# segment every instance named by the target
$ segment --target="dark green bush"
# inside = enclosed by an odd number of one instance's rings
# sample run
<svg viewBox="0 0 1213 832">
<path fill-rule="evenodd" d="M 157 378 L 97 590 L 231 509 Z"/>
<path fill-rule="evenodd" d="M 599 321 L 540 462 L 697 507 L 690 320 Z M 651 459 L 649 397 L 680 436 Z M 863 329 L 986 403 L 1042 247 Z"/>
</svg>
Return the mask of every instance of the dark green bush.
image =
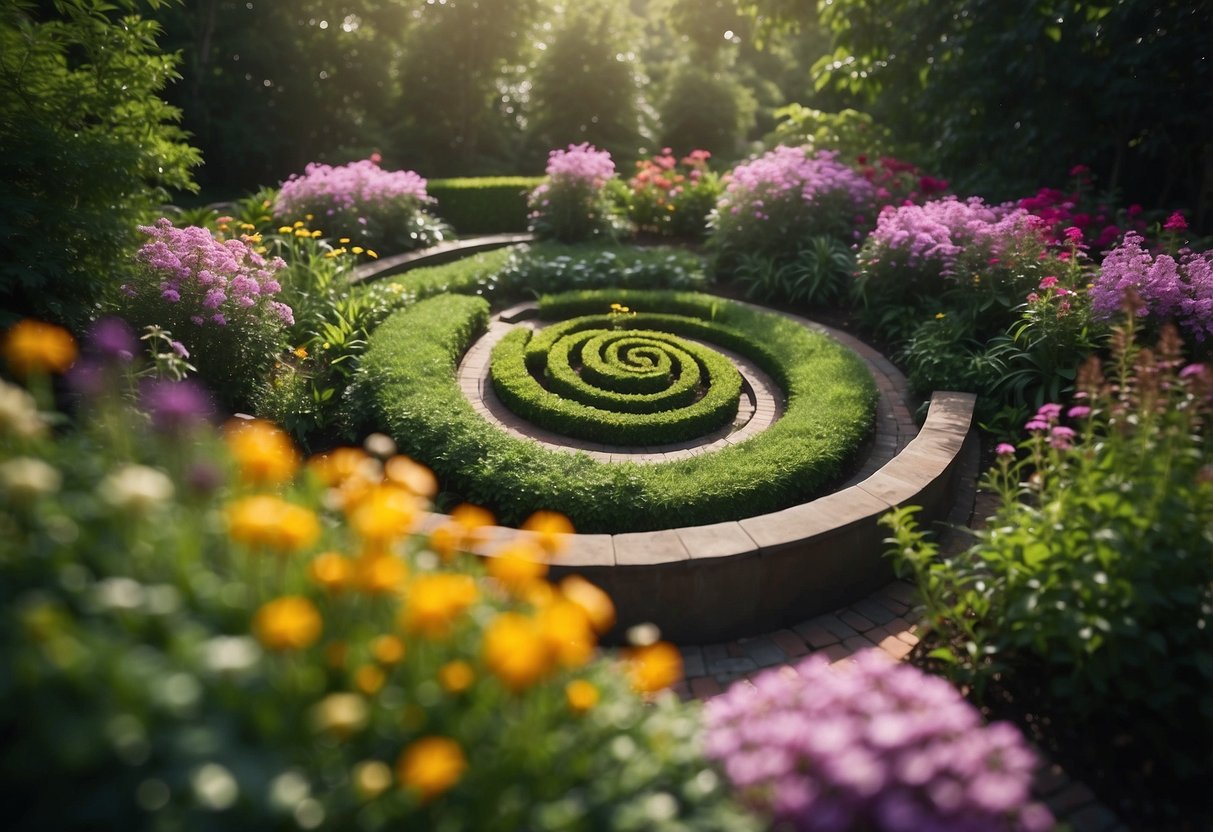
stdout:
<svg viewBox="0 0 1213 832">
<path fill-rule="evenodd" d="M 480 298 L 449 296 L 434 298 L 397 313 L 372 334 L 353 393 L 367 426 L 394 436 L 402 451 L 432 466 L 450 489 L 471 501 L 491 506 L 505 523 L 518 523 L 539 507 L 566 512 L 581 532 L 622 532 L 718 522 L 772 511 L 812 498 L 842 474 L 873 423 L 876 387 L 861 360 L 844 347 L 781 316 L 707 295 L 611 290 L 544 298 L 544 312 L 602 311 L 614 302 L 667 314 L 693 315 L 745 334 L 749 349 L 718 340 L 721 345 L 747 354 L 781 383 L 789 398 L 783 418 L 758 436 L 720 451 L 664 464 L 602 464 L 585 455 L 546 450 L 532 442 L 513 438 L 480 417 L 461 393 L 455 379 L 457 360 L 487 319 L 488 304 Z"/>
<path fill-rule="evenodd" d="M 437 206 L 432 210 L 462 235 L 522 232 L 527 231 L 527 195 L 543 181 L 543 177 L 482 177 L 429 180 L 427 187 L 429 195 L 437 200 Z"/>
</svg>

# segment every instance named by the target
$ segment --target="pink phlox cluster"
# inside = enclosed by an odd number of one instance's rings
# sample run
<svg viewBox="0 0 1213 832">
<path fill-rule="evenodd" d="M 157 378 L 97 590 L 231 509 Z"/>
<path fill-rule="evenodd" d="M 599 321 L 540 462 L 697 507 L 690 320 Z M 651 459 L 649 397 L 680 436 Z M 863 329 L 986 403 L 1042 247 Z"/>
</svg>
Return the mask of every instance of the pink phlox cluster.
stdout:
<svg viewBox="0 0 1213 832">
<path fill-rule="evenodd" d="M 876 260 L 882 259 L 889 254 L 900 254 L 908 266 L 917 267 L 930 263 L 937 265 L 943 275 L 951 275 L 957 257 L 968 247 L 981 244 L 994 256 L 1001 252 L 1008 241 L 1035 230 L 1040 223 L 1025 210 L 1007 205 L 987 205 L 979 196 L 962 200 L 950 196 L 918 205 L 886 206 L 881 212 L 870 240 Z"/>
<path fill-rule="evenodd" d="M 268 260 L 241 239 L 218 240 L 207 229 L 195 226 L 177 228 L 166 218 L 162 218 L 153 226 L 143 226 L 138 229 L 150 238 L 137 252 L 136 260 L 149 268 L 158 281 L 157 287 L 161 298 L 171 304 L 186 304 L 205 314 L 194 314 L 190 318 L 200 325 L 208 321 L 225 326 L 230 316 L 263 305 L 285 325 L 293 324 L 293 313 L 289 306 L 272 299 L 282 288 L 274 275 L 287 264 L 277 256 Z"/>
<path fill-rule="evenodd" d="M 588 143 L 576 145 L 570 144 L 566 150 L 557 149 L 550 151 L 546 171 L 547 176 L 553 180 L 581 180 L 599 188 L 616 174 L 615 166 L 608 151 L 600 151 Z"/>
<path fill-rule="evenodd" d="M 1092 315 L 1103 321 L 1114 316 L 1122 306 L 1126 292 L 1133 288 L 1142 302 L 1136 314 L 1159 321 L 1172 320 L 1178 323 L 1196 340 L 1203 341 L 1213 333 L 1213 251 L 1197 253 L 1185 249 L 1180 251 L 1178 260 L 1169 254 L 1152 255 L 1144 246 L 1144 239 L 1136 232 L 1128 232 L 1121 244 L 1106 255 L 1090 291 Z"/>
<path fill-rule="evenodd" d="M 339 166 L 316 163 L 307 164 L 303 175 L 294 174 L 283 184 L 275 201 L 274 214 L 280 217 L 301 217 L 309 213 L 331 215 L 354 212 L 399 201 L 420 204 L 429 202 L 426 179 L 411 170 L 388 171 L 381 168 L 371 158 Z"/>
<path fill-rule="evenodd" d="M 1030 785 L 1037 760 L 1017 729 L 1008 723 L 983 724 L 979 712 L 945 681 L 889 659 L 875 650 L 856 654 L 854 665 L 841 671 L 831 667 L 826 659 L 815 655 L 798 666 L 794 676 L 771 670 L 755 678 L 753 689 L 738 684 L 706 705 L 706 754 L 718 762 L 739 794 L 773 814 L 775 826 L 804 832 L 834 830 L 1051 830 L 1054 821 L 1046 808 L 1030 802 Z"/>
<path fill-rule="evenodd" d="M 756 199 L 779 200 L 797 198 L 805 203 L 811 204 L 824 198 L 845 195 L 856 209 L 861 211 L 870 207 L 877 197 L 877 187 L 848 166 L 837 161 L 837 153 L 824 150 L 810 156 L 804 148 L 780 146 L 758 158 L 734 168 L 720 206 L 742 206 Z"/>
</svg>

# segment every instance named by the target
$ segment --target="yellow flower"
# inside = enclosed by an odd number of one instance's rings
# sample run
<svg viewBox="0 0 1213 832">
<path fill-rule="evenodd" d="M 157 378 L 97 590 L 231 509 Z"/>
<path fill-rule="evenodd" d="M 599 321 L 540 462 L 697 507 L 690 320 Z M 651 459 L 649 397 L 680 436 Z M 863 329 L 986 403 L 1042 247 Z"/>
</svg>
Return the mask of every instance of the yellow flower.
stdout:
<svg viewBox="0 0 1213 832">
<path fill-rule="evenodd" d="M 564 549 L 568 544 L 567 536 L 574 532 L 574 527 L 567 517 L 557 512 L 547 511 L 538 511 L 529 516 L 520 528 L 534 534 L 539 545 L 549 554 L 555 554 Z"/>
<path fill-rule="evenodd" d="M 451 519 L 460 531 L 459 549 L 469 550 L 481 544 L 484 539 L 482 529 L 494 525 L 494 518 L 491 512 L 481 507 L 465 503 L 454 508 L 451 513 Z"/>
<path fill-rule="evenodd" d="M 305 219 L 309 222 L 311 221 L 315 218 L 313 213 L 307 213 L 306 215 L 305 213 Z"/>
<path fill-rule="evenodd" d="M 945 318 L 946 314 L 942 312 L 939 312 L 935 314 L 935 319 L 937 320 L 941 320 Z"/>
<path fill-rule="evenodd" d="M 368 696 L 373 695 L 381 690 L 386 680 L 386 675 L 383 670 L 376 666 L 367 664 L 360 667 L 355 671 L 354 680 L 356 687 Z"/>
<path fill-rule="evenodd" d="M 613 603 L 606 592 L 579 575 L 569 575 L 559 583 L 560 592 L 569 600 L 582 608 L 595 631 L 600 635 L 606 633 L 615 624 L 615 611 Z"/>
<path fill-rule="evenodd" d="M 287 234 L 292 233 L 293 229 L 290 225 L 286 225 L 278 227 L 278 232 L 281 234 Z"/>
<path fill-rule="evenodd" d="M 320 533 L 320 524 L 314 513 L 308 509 L 269 495 L 257 495 L 240 499 L 229 505 L 227 510 L 228 530 L 232 539 L 252 548 L 267 549 L 283 555 L 302 549 L 315 542 Z"/>
<path fill-rule="evenodd" d="M 310 238 L 311 236 L 310 232 L 304 228 L 297 228 L 294 233 L 295 236 L 301 238 Z"/>
<path fill-rule="evenodd" d="M 559 664 L 565 667 L 578 667 L 588 662 L 593 655 L 596 639 L 588 617 L 580 606 L 564 598 L 557 598 L 537 612 L 537 618 L 540 629 Z"/>
<path fill-rule="evenodd" d="M 461 693 L 468 689 L 474 681 L 475 675 L 473 668 L 468 662 L 461 660 L 455 660 L 445 664 L 438 670 L 438 681 L 447 692 L 455 694 Z"/>
<path fill-rule="evenodd" d="M 627 654 L 627 672 L 633 688 L 642 693 L 652 693 L 670 686 L 682 678 L 683 670 L 681 653 L 675 646 L 667 642 L 660 641 L 653 644 L 632 649 Z"/>
<path fill-rule="evenodd" d="M 379 256 L 374 250 L 368 249 L 364 252 L 368 255 L 367 256 L 373 259 L 378 259 Z"/>
<path fill-rule="evenodd" d="M 466 757 L 461 747 L 455 740 L 440 736 L 428 736 L 414 742 L 403 751 L 397 765 L 397 776 L 402 786 L 419 792 L 422 800 L 428 802 L 453 787 L 462 777 L 468 766 Z"/>
<path fill-rule="evenodd" d="M 446 523 L 434 529 L 429 535 L 429 548 L 438 554 L 445 560 L 449 560 L 456 552 L 463 537 L 462 529 L 455 523 Z"/>
<path fill-rule="evenodd" d="M 363 247 L 359 246 L 353 246 L 351 250 L 353 254 L 360 254 L 364 251 Z"/>
<path fill-rule="evenodd" d="M 305 223 L 302 221 L 296 221 L 293 225 L 293 227 L 297 229 L 302 228 L 304 227 Z"/>
<path fill-rule="evenodd" d="M 238 225 L 242 230 L 249 231 L 255 230 L 256 226 L 253 224 L 246 222 L 242 222 Z"/>
<path fill-rule="evenodd" d="M 356 447 L 340 447 L 331 451 L 311 457 L 307 464 L 308 470 L 314 473 L 324 485 L 331 487 L 341 486 L 349 480 L 364 473 L 371 459 L 365 451 Z"/>
<path fill-rule="evenodd" d="M 306 359 L 308 356 L 308 352 L 305 346 L 301 345 L 293 350 L 293 354 L 297 357 L 301 359 Z"/>
<path fill-rule="evenodd" d="M 312 231 L 310 236 L 313 238 L 318 238 L 322 236 L 322 231 L 318 229 Z"/>
<path fill-rule="evenodd" d="M 311 709 L 311 719 L 313 727 L 316 731 L 330 732 L 343 740 L 366 726 L 370 714 L 365 697 L 355 693 L 331 693 Z"/>
<path fill-rule="evenodd" d="M 398 636 L 386 634 L 376 637 L 371 643 L 371 653 L 375 660 L 385 665 L 395 665 L 404 659 L 406 651 L 405 643 Z"/>
<path fill-rule="evenodd" d="M 438 489 L 437 479 L 430 469 L 414 461 L 407 456 L 397 455 L 386 461 L 384 468 L 384 473 L 388 480 L 403 486 L 416 495 L 427 498 L 434 497 Z"/>
<path fill-rule="evenodd" d="M 518 542 L 487 556 L 487 572 L 505 588 L 516 595 L 524 594 L 529 585 L 544 578 L 548 571 L 548 565 L 542 558 L 542 552 L 525 542 Z"/>
<path fill-rule="evenodd" d="M 351 587 L 354 575 L 354 563 L 350 558 L 335 552 L 326 552 L 314 557 L 309 566 L 309 575 L 314 582 L 331 592 L 339 592 Z"/>
<path fill-rule="evenodd" d="M 11 327 L 4 336 L 2 350 L 9 367 L 16 375 L 24 377 L 32 375 L 49 373 L 56 374 L 64 372 L 72 365 L 77 355 L 77 349 L 75 341 L 66 329 L 39 321 L 27 319 L 19 322 Z"/>
<path fill-rule="evenodd" d="M 400 614 L 401 624 L 406 632 L 418 634 L 431 639 L 440 639 L 448 635 L 456 619 L 478 600 L 479 595 L 474 579 L 468 575 L 448 573 L 435 573 L 416 577 L 407 590 L 407 601 Z"/>
<path fill-rule="evenodd" d="M 352 240 L 348 237 L 341 237 L 338 242 L 343 245 L 349 244 Z"/>
<path fill-rule="evenodd" d="M 408 567 L 404 560 L 390 552 L 361 557 L 358 562 L 358 579 L 360 590 L 371 595 L 390 595 L 403 591 L 408 577 Z"/>
<path fill-rule="evenodd" d="M 570 710 L 577 714 L 585 713 L 596 705 L 600 697 L 597 687 L 588 681 L 581 679 L 577 679 L 568 683 L 565 688 L 566 698 Z"/>
<path fill-rule="evenodd" d="M 264 604 L 255 614 L 252 624 L 254 634 L 263 645 L 271 650 L 280 651 L 307 648 L 319 638 L 322 628 L 322 621 L 319 612 L 309 599 L 299 596 L 285 596 Z"/>
<path fill-rule="evenodd" d="M 554 657 L 549 643 L 536 621 L 518 613 L 504 612 L 495 617 L 487 627 L 484 638 L 483 655 L 486 667 L 511 691 L 520 692 L 539 682 L 554 668 Z"/>
<path fill-rule="evenodd" d="M 351 527 L 370 548 L 382 547 L 411 533 L 418 516 L 419 507 L 417 498 L 407 490 L 395 484 L 389 483 L 371 487 L 346 513 Z"/>
<path fill-rule="evenodd" d="M 284 482 L 292 478 L 299 466 L 299 455 L 285 433 L 270 423 L 261 420 L 241 421 L 233 420 L 225 427 L 225 440 L 240 469 L 242 480 L 255 485 L 268 485 Z"/>
<path fill-rule="evenodd" d="M 355 788 L 360 797 L 366 800 L 374 799 L 388 788 L 392 782 L 392 775 L 390 767 L 379 761 L 363 761 L 354 767 L 352 778 Z"/>
</svg>

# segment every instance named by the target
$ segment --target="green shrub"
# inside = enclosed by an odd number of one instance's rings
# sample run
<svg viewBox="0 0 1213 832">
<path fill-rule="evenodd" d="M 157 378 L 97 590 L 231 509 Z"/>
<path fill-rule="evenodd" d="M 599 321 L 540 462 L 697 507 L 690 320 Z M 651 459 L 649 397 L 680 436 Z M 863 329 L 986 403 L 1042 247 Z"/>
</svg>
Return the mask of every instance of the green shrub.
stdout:
<svg viewBox="0 0 1213 832">
<path fill-rule="evenodd" d="M 1141 745 L 1166 762 L 1165 770 L 1191 778 L 1203 778 L 1213 742 L 1213 631 L 1209 618 L 1213 605 L 1213 441 L 1207 428 L 1213 411 L 1213 375 L 1206 366 L 1184 364 L 1178 338 L 1171 329 L 1154 350 L 1135 347 L 1131 330 L 1119 333 L 1106 373 L 1092 357 L 1079 377 L 1079 395 L 1063 420 L 1061 404 L 1045 404 L 1027 425 L 1026 455 L 1017 462 L 1011 445 L 999 446 L 999 460 L 986 481 L 1002 498 L 996 512 L 969 550 L 946 558 L 916 528 L 908 508 L 889 516 L 898 564 L 915 576 L 938 647 L 933 654 L 954 678 L 981 691 L 999 677 L 1025 700 L 1069 723 L 1131 725 Z"/>
<path fill-rule="evenodd" d="M 636 172 L 618 192 L 629 218 L 639 232 L 698 240 L 704 238 L 708 230 L 708 217 L 724 187 L 719 177 L 708 168 L 709 152 L 698 148 L 679 161 L 667 147 L 661 154 L 636 163 Z"/>
<path fill-rule="evenodd" d="M 736 416 L 742 378 L 727 359 L 711 350 L 667 333 L 710 335 L 712 328 L 698 321 L 670 316 L 636 315 L 617 323 L 609 314 L 579 318 L 550 327 L 533 339 L 528 328 L 519 328 L 502 340 L 493 351 L 491 374 L 496 392 L 507 407 L 537 425 L 563 435 L 616 445 L 660 445 L 702 436 L 727 424 Z M 624 378 L 665 381 L 665 388 L 652 392 L 622 392 L 596 386 L 586 380 L 594 372 L 578 374 L 578 370 L 595 365 L 591 355 L 600 358 L 598 377 L 618 385 Z M 607 369 L 622 370 L 625 366 L 616 353 L 603 362 L 604 353 L 639 348 L 648 357 L 637 360 L 637 369 L 657 369 L 651 373 L 607 373 Z M 665 359 L 664 367 L 656 367 L 655 352 Z M 700 386 L 708 388 L 706 394 L 698 398 Z"/>
<path fill-rule="evenodd" d="M 541 177 L 479 177 L 430 180 L 427 188 L 430 196 L 437 200 L 437 205 L 432 210 L 461 235 L 489 234 L 526 231 L 528 226 L 527 211 L 527 195 L 543 181 Z"/>
<path fill-rule="evenodd" d="M 395 314 L 372 334 L 353 393 L 367 427 L 390 433 L 405 451 L 432 466 L 451 490 L 470 500 L 492 506 L 504 522 L 517 522 L 540 507 L 563 511 L 583 533 L 633 531 L 709 523 L 755 515 L 796 504 L 816 495 L 842 473 L 873 424 L 876 388 L 862 361 L 842 346 L 783 317 L 707 295 L 601 289 L 542 299 L 540 307 L 545 318 L 600 312 L 616 301 L 635 308 L 698 318 L 744 334 L 745 344 L 716 342 L 750 356 L 785 389 L 788 400 L 784 416 L 770 428 L 746 442 L 719 451 L 665 464 L 602 464 L 585 455 L 545 450 L 533 442 L 513 438 L 477 415 L 455 382 L 456 363 L 487 318 L 488 303 L 478 298 L 447 296 L 431 299 Z"/>
<path fill-rule="evenodd" d="M 856 260 L 849 245 L 827 236 L 816 236 L 803 241 L 794 258 L 783 262 L 761 254 L 740 254 L 729 276 L 732 283 L 743 290 L 746 298 L 767 302 L 802 304 L 825 304 L 846 298 L 850 290 Z"/>
</svg>

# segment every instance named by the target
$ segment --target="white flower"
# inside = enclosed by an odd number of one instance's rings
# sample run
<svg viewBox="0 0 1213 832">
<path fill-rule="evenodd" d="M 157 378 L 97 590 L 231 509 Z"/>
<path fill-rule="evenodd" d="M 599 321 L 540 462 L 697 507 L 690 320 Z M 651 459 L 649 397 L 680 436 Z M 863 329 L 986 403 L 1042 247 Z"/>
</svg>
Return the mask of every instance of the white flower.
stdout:
<svg viewBox="0 0 1213 832">
<path fill-rule="evenodd" d="M 13 502 L 25 502 L 43 495 L 57 492 L 63 479 L 57 470 L 42 460 L 30 457 L 18 457 L 0 464 L 0 490 Z"/>
<path fill-rule="evenodd" d="M 40 435 L 44 430 L 45 426 L 38 412 L 35 399 L 25 389 L 0 380 L 0 435 L 12 435 L 18 438 L 27 439 Z"/>
<path fill-rule="evenodd" d="M 175 489 L 172 482 L 163 472 L 141 465 L 125 465 L 113 471 L 104 478 L 98 487 L 102 499 L 117 509 L 134 513 L 145 513 L 172 498 Z"/>
</svg>

